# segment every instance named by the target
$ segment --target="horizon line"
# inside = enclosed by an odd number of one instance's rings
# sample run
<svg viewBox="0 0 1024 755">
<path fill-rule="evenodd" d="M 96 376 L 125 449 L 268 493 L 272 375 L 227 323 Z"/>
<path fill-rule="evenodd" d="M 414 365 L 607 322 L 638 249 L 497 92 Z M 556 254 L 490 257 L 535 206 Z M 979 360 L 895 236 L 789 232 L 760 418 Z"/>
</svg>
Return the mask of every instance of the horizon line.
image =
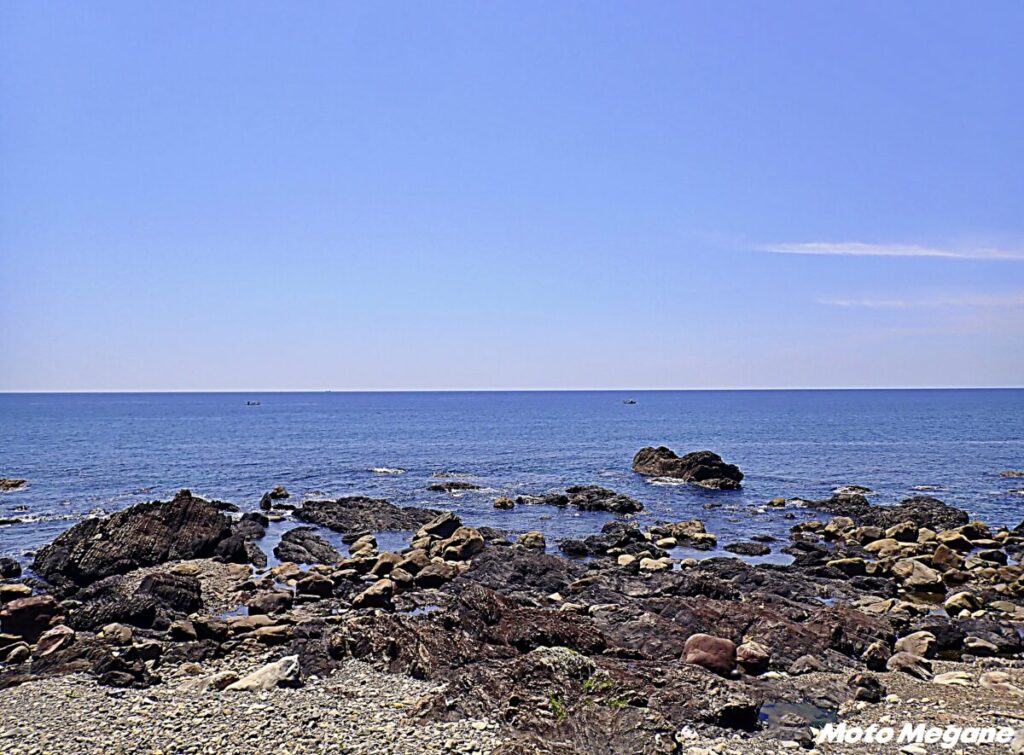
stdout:
<svg viewBox="0 0 1024 755">
<path fill-rule="evenodd" d="M 598 392 L 621 393 L 716 392 L 774 392 L 797 391 L 861 391 L 926 390 L 930 391 L 957 390 L 1023 390 L 1024 385 L 957 385 L 933 386 L 801 386 L 779 387 L 701 387 L 679 388 L 409 388 L 387 389 L 347 389 L 319 388 L 312 389 L 270 388 L 190 389 L 83 389 L 51 390 L 41 389 L 19 390 L 0 389 L 0 395 L 135 395 L 158 394 L 310 394 L 333 393 L 349 394 L 430 393 L 576 393 Z"/>
</svg>

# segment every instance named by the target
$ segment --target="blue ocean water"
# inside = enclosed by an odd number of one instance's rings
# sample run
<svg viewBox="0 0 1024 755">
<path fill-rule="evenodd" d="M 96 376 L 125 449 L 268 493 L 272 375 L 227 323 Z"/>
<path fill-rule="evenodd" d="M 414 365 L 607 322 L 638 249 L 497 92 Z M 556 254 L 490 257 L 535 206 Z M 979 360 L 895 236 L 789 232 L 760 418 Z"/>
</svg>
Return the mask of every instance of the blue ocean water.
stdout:
<svg viewBox="0 0 1024 755">
<path fill-rule="evenodd" d="M 182 487 L 252 509 L 267 489 L 283 483 L 294 499 L 362 494 L 457 511 L 467 523 L 518 531 L 541 528 L 551 540 L 596 532 L 610 516 L 533 505 L 500 512 L 492 507 L 495 496 L 542 492 L 575 484 L 599 484 L 633 496 L 646 505 L 641 522 L 702 517 L 723 544 L 759 533 L 783 536 L 794 521 L 764 503 L 774 497 L 826 498 L 837 485 L 858 484 L 872 488 L 874 503 L 894 503 L 921 488 L 994 524 L 1016 525 L 1024 516 L 1024 479 L 1000 478 L 1001 469 L 1024 469 L 1024 390 L 965 390 L 399 393 L 0 394 L 0 476 L 29 479 L 28 489 L 0 495 L 0 519 L 23 520 L 0 528 L 0 553 L 23 557 L 87 514 L 113 511 L 143 500 L 165 499 Z M 740 466 L 746 475 L 742 491 L 711 492 L 690 486 L 654 484 L 630 471 L 631 457 L 641 447 L 662 443 L 682 452 L 708 448 Z M 456 496 L 426 491 L 433 473 L 460 472 L 485 489 Z M 402 469 L 402 475 L 373 472 L 380 468 Z"/>
</svg>

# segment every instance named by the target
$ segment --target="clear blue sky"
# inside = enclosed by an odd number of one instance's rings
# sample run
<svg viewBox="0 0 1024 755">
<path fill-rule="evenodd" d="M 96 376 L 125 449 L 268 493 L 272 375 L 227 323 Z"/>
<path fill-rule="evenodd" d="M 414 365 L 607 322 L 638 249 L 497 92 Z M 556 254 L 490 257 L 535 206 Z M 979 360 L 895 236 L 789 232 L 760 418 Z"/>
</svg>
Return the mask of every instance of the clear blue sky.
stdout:
<svg viewBox="0 0 1024 755">
<path fill-rule="evenodd" d="M 344 3 L 12 2 L 0 4 L 0 390 L 306 388 L 315 389 L 1022 385 L 1024 381 L 1024 10 L 1022 2 L 488 2 Z"/>
</svg>

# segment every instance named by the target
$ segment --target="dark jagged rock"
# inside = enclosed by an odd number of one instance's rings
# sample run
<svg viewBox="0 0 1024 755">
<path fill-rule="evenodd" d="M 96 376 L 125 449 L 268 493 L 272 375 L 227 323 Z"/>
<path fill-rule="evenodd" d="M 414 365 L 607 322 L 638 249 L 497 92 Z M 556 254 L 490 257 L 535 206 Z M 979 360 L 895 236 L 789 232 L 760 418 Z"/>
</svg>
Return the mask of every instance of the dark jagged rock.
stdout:
<svg viewBox="0 0 1024 755">
<path fill-rule="evenodd" d="M 14 478 L 0 478 L 0 493 L 12 492 L 20 490 L 27 486 L 27 480 Z"/>
<path fill-rule="evenodd" d="M 3 557 L 5 558 L 0 558 L 0 579 L 13 579 L 21 576 L 22 570 L 21 566 L 19 562 L 11 558 Z"/>
<path fill-rule="evenodd" d="M 235 535 L 231 520 L 221 512 L 216 504 L 194 496 L 184 489 L 171 501 L 139 504 L 104 519 L 88 519 L 72 527 L 38 552 L 32 568 L 52 584 L 71 589 L 89 584 L 105 577 L 174 560 L 212 557 L 218 554 L 218 549 Z M 232 546 L 221 554 L 230 560 L 245 560 L 245 549 Z"/>
<path fill-rule="evenodd" d="M 316 563 L 329 564 L 338 563 L 344 556 L 311 527 L 296 527 L 285 533 L 280 542 L 274 549 L 275 556 L 282 561 L 289 561 L 297 563 Z"/>
<path fill-rule="evenodd" d="M 51 596 L 39 595 L 14 600 L 4 604 L 0 611 L 0 631 L 20 637 L 29 642 L 35 642 L 41 634 L 51 627 L 62 612 L 61 608 Z"/>
<path fill-rule="evenodd" d="M 136 592 L 141 595 L 150 595 L 161 604 L 174 612 L 189 614 L 199 611 L 203 607 L 202 592 L 199 580 L 195 576 L 158 572 L 145 577 L 140 584 Z"/>
<path fill-rule="evenodd" d="M 618 514 L 631 514 L 643 510 L 643 504 L 623 494 L 596 485 L 571 486 L 562 493 L 552 493 L 541 496 L 521 496 L 515 501 L 520 504 L 539 504 L 563 507 L 571 506 L 584 511 L 606 511 Z"/>
<path fill-rule="evenodd" d="M 357 496 L 341 498 L 333 501 L 307 501 L 294 513 L 298 519 L 323 526 L 335 531 L 345 533 L 415 530 L 429 522 L 443 512 L 435 510 L 415 507 L 398 507 L 385 500 Z"/>
<path fill-rule="evenodd" d="M 433 492 L 444 492 L 448 493 L 477 490 L 482 489 L 480 485 L 460 480 L 449 480 L 447 481 L 430 484 L 427 489 Z"/>
<path fill-rule="evenodd" d="M 748 541 L 750 542 L 743 542 L 731 543 L 724 546 L 724 550 L 740 555 L 751 556 L 763 556 L 771 553 L 770 547 L 758 542 Z"/>
<path fill-rule="evenodd" d="M 862 495 L 854 493 L 840 493 L 822 501 L 809 502 L 814 509 L 837 516 L 845 516 L 851 518 L 859 526 L 877 526 L 884 530 L 906 522 L 912 522 L 918 527 L 925 527 L 939 531 L 954 528 L 968 523 L 969 519 L 968 513 L 930 496 L 916 496 L 908 498 L 893 506 L 874 506 Z"/>
<path fill-rule="evenodd" d="M 692 452 L 681 457 L 666 446 L 642 448 L 634 457 L 632 464 L 633 471 L 647 476 L 666 477 L 692 482 L 706 488 L 729 490 L 739 488 L 744 475 L 736 465 L 725 463 L 719 455 L 707 450 Z"/>
</svg>

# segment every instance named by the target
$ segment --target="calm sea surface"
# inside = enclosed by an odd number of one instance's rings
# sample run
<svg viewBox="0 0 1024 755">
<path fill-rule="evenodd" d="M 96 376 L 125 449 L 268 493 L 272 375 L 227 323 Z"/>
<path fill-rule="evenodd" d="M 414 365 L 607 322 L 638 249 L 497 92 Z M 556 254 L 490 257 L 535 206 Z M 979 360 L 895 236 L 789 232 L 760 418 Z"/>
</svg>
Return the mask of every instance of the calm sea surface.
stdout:
<svg viewBox="0 0 1024 755">
<path fill-rule="evenodd" d="M 928 493 L 964 508 L 990 523 L 1016 525 L 1024 516 L 1024 479 L 1000 478 L 1001 469 L 1024 469 L 1024 390 L 879 391 L 359 393 L 0 395 L 0 476 L 28 478 L 28 489 L 0 495 L 0 517 L 23 520 L 0 528 L 0 554 L 22 557 L 85 515 L 116 510 L 136 502 L 166 498 L 182 487 L 253 509 L 264 491 L 283 483 L 298 503 L 302 498 L 363 494 L 458 511 L 467 523 L 518 531 L 541 529 L 552 539 L 595 533 L 609 516 L 534 506 L 496 512 L 492 499 L 500 494 L 535 493 L 576 484 L 597 483 L 634 496 L 648 507 L 641 520 L 704 518 L 723 544 L 758 533 L 783 534 L 793 522 L 763 503 L 774 496 L 822 498 L 838 486 L 855 483 L 872 487 L 874 503 L 894 503 L 925 485 Z M 630 472 L 631 457 L 641 446 L 659 443 L 681 452 L 709 448 L 740 466 L 747 476 L 740 492 L 710 492 L 687 486 L 654 484 Z M 425 491 L 433 472 L 461 472 L 486 489 L 457 497 Z M 402 469 L 404 474 L 380 474 L 378 468 Z"/>
</svg>

